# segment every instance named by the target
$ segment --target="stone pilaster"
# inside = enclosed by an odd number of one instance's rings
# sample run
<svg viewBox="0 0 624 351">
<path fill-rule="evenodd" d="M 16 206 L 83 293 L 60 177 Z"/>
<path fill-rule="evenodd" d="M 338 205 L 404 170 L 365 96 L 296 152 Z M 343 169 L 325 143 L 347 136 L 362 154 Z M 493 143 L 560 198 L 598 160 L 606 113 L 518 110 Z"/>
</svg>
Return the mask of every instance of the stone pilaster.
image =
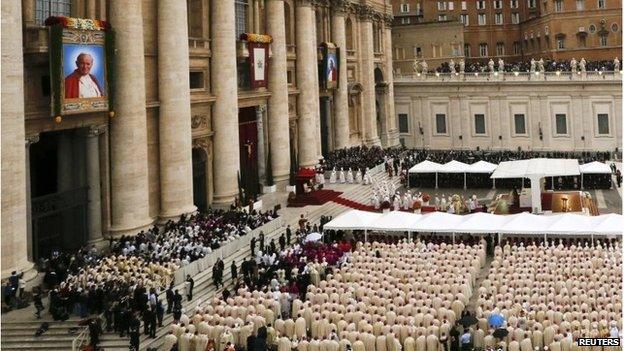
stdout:
<svg viewBox="0 0 624 351">
<path fill-rule="evenodd" d="M 86 17 L 91 19 L 95 19 L 96 17 L 96 0 L 86 0 Z"/>
<path fill-rule="evenodd" d="M 345 17 L 348 4 L 347 0 L 334 0 L 332 3 L 332 26 L 332 42 L 340 49 L 338 86 L 334 93 L 334 116 L 335 126 L 334 131 L 335 135 L 334 144 L 334 149 L 340 149 L 349 146 L 349 117 L 348 94 L 347 67 L 347 45 L 346 40 Z"/>
<path fill-rule="evenodd" d="M 392 47 L 392 36 L 391 29 L 392 17 L 388 16 L 385 20 L 384 37 L 385 37 L 384 48 L 385 70 L 384 74 L 387 85 L 388 83 L 386 99 L 387 123 L 387 131 L 388 139 L 387 146 L 397 146 L 399 143 L 399 134 L 397 126 L 397 119 L 394 102 L 393 64 Z"/>
<path fill-rule="evenodd" d="M 289 116 L 288 101 L 287 60 L 284 4 L 283 0 L 267 0 L 266 5 L 266 13 L 267 33 L 271 35 L 274 41 L 271 43 L 273 56 L 270 60 L 268 88 L 271 94 L 268 100 L 268 135 L 271 142 L 270 147 L 273 177 L 276 183 L 285 181 L 289 178 L 290 164 L 290 150 L 288 120 Z"/>
<path fill-rule="evenodd" d="M 22 6 L 23 22 L 25 27 L 31 27 L 35 25 L 35 0 L 17 0 L 22 2 Z"/>
<path fill-rule="evenodd" d="M 27 241 L 26 235 L 27 231 L 26 171 L 25 138 L 24 86 L 22 36 L 22 10 L 21 1 L 2 1 L 0 5 L 1 11 L 1 80 L 2 84 L 0 92 L 2 115 L 0 124 L 2 132 L 1 145 L 1 211 L 2 253 L 1 257 L 2 271 L 2 278 L 9 276 L 13 270 L 20 272 L 30 271 L 33 266 L 28 260 Z"/>
<path fill-rule="evenodd" d="M 189 60 L 188 45 L 180 45 L 188 42 L 187 9 L 185 1 L 171 0 L 159 0 L 158 5 L 158 83 L 160 103 L 159 118 L 160 191 L 161 195 L 160 216 L 162 220 L 176 218 L 183 214 L 195 212 L 196 208 L 193 202 L 192 144 L 191 112 L 189 82 Z"/>
<path fill-rule="evenodd" d="M 94 242 L 102 239 L 101 196 L 100 152 L 99 136 L 106 131 L 106 126 L 91 126 L 86 133 L 86 166 L 88 193 L 87 220 L 89 241 Z"/>
<path fill-rule="evenodd" d="M 374 73 L 374 64 L 373 31 L 372 20 L 374 13 L 370 6 L 363 5 L 358 8 L 360 23 L 359 27 L 360 31 L 362 66 L 361 73 L 363 89 L 362 94 L 363 119 L 364 142 L 368 145 L 380 145 L 380 140 L 377 129 L 376 99 Z"/>
<path fill-rule="evenodd" d="M 211 88 L 216 99 L 212 109 L 214 136 L 214 193 L 213 202 L 219 204 L 230 204 L 238 192 L 238 174 L 240 167 L 238 124 L 238 106 L 237 83 L 235 20 L 235 9 L 233 1 L 211 1 L 212 29 Z"/>
<path fill-rule="evenodd" d="M 257 144 L 258 173 L 259 181 L 262 185 L 266 183 L 266 154 L 265 150 L 266 146 L 265 137 L 264 115 L 266 111 L 266 105 L 260 105 L 256 107 L 257 138 Z"/>
<path fill-rule="evenodd" d="M 26 180 L 26 215 L 27 237 L 27 244 L 28 260 L 33 262 L 33 247 L 32 224 L 32 193 L 31 184 L 30 161 L 30 146 L 35 143 L 39 142 L 40 138 L 39 133 L 35 134 L 26 136 L 25 145 L 25 152 L 26 160 L 25 164 Z"/>
<path fill-rule="evenodd" d="M 142 5 L 142 1 L 126 0 L 117 0 L 110 3 L 110 22 L 116 30 L 116 49 L 115 70 L 117 78 L 114 110 L 116 114 L 110 125 L 111 193 L 111 231 L 113 235 L 131 234 L 142 230 L 153 222 L 149 215 L 149 190 L 147 144 L 145 77 Z"/>
<path fill-rule="evenodd" d="M 313 21 L 313 11 L 312 6 L 309 0 L 297 0 L 296 11 L 296 34 L 297 56 L 296 68 L 297 70 L 297 84 L 300 92 L 297 100 L 299 117 L 298 122 L 299 128 L 298 135 L 299 165 L 302 167 L 310 167 L 318 164 L 318 158 L 319 142 L 317 124 L 319 117 L 318 84 L 317 85 L 318 74 L 316 40 L 313 29 L 311 30 L 315 24 Z"/>
</svg>

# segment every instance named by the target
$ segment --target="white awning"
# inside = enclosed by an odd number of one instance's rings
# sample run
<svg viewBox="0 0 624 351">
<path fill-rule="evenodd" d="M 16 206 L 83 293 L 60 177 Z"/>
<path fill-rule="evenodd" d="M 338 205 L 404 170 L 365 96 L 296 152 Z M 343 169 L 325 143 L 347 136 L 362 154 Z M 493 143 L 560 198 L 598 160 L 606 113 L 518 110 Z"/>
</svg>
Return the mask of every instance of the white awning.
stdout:
<svg viewBox="0 0 624 351">
<path fill-rule="evenodd" d="M 435 173 L 439 171 L 442 166 L 443 165 L 427 160 L 426 160 L 414 165 L 411 169 L 410 167 L 409 173 Z"/>
<path fill-rule="evenodd" d="M 453 160 L 449 162 L 448 162 L 441 166 L 440 170 L 437 172 L 442 173 L 463 173 L 467 172 L 469 165 L 459 161 Z"/>
<path fill-rule="evenodd" d="M 481 160 L 468 166 L 467 173 L 492 173 L 497 169 L 498 165 L 485 161 Z"/>
<path fill-rule="evenodd" d="M 624 228 L 624 216 L 619 214 L 608 214 L 604 215 L 590 217 L 591 221 L 592 233 L 596 234 L 609 235 L 622 235 Z"/>
<path fill-rule="evenodd" d="M 553 222 L 546 231 L 545 235 L 546 234 L 591 234 L 592 230 L 591 221 L 592 217 L 584 215 L 569 213 L 552 216 L 555 220 Z"/>
<path fill-rule="evenodd" d="M 455 232 L 460 233 L 498 233 L 507 223 L 513 219 L 513 216 L 496 215 L 496 214 L 481 212 L 476 213 L 464 216 L 464 221 L 455 227 Z"/>
<path fill-rule="evenodd" d="M 544 235 L 546 230 L 550 227 L 557 218 L 554 216 L 534 215 L 524 211 L 523 213 L 512 215 L 513 219 L 506 223 L 504 227 L 499 231 L 500 233 L 515 234 L 540 235 Z"/>
<path fill-rule="evenodd" d="M 593 162 L 584 164 L 579 166 L 580 169 L 580 173 L 587 174 L 611 174 L 612 172 L 610 166 L 604 163 L 596 161 Z"/>
<path fill-rule="evenodd" d="M 371 230 L 388 231 L 407 231 L 411 230 L 412 226 L 422 218 L 422 214 L 418 214 L 400 211 L 392 211 L 382 215 L 382 216 L 373 222 L 370 228 Z"/>
<path fill-rule="evenodd" d="M 578 160 L 574 159 L 556 159 L 537 158 L 533 159 L 512 161 L 507 161 L 500 163 L 490 178 L 528 178 L 537 177 L 564 176 L 580 175 Z"/>
<path fill-rule="evenodd" d="M 460 224 L 464 220 L 464 216 L 446 213 L 447 212 L 435 212 L 424 215 L 421 220 L 412 225 L 412 231 L 425 232 L 443 232 L 450 233 L 455 232 L 456 226 Z"/>
<path fill-rule="evenodd" d="M 337 230 L 364 230 L 369 229 L 373 222 L 380 218 L 382 214 L 378 213 L 358 210 L 350 210 L 340 215 L 324 225 L 322 229 Z"/>
</svg>

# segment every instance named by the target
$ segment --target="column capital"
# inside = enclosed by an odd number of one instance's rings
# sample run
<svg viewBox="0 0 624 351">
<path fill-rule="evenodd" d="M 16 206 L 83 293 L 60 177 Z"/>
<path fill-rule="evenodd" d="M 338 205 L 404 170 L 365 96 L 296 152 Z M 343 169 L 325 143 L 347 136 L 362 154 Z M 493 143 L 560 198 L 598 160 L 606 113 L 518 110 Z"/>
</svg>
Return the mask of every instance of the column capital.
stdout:
<svg viewBox="0 0 624 351">
<path fill-rule="evenodd" d="M 390 14 L 383 14 L 382 17 L 383 21 L 387 29 L 391 28 L 394 21 L 394 16 Z"/>
<path fill-rule="evenodd" d="M 371 21 L 379 17 L 379 15 L 374 9 L 371 5 L 357 5 L 356 8 L 356 12 L 361 21 Z"/>
<path fill-rule="evenodd" d="M 86 137 L 94 137 L 98 136 L 106 131 L 107 131 L 108 127 L 105 125 L 92 125 L 83 131 L 83 135 Z"/>
<path fill-rule="evenodd" d="M 312 7 L 314 0 L 296 0 L 296 6 L 299 7 Z"/>
<path fill-rule="evenodd" d="M 334 15 L 339 15 L 337 16 L 345 15 L 348 11 L 351 5 L 349 1 L 347 0 L 331 0 L 331 8 L 333 12 Z"/>
<path fill-rule="evenodd" d="M 27 135 L 26 134 L 25 141 L 26 146 L 29 146 L 35 143 L 39 142 L 40 138 L 40 134 L 39 133 L 36 133 Z"/>
</svg>

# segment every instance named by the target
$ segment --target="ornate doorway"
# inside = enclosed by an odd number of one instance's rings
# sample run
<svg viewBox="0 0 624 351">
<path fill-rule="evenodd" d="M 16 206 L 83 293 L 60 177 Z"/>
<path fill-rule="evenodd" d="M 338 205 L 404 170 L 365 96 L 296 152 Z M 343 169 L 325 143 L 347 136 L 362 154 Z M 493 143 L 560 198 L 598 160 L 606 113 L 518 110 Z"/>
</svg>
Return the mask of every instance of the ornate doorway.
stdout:
<svg viewBox="0 0 624 351">
<path fill-rule="evenodd" d="M 239 127 L 240 171 L 240 181 L 239 185 L 245 192 L 247 200 L 251 197 L 255 200 L 259 192 L 258 153 L 258 128 L 256 118 L 256 112 L 255 107 L 239 108 Z"/>
</svg>

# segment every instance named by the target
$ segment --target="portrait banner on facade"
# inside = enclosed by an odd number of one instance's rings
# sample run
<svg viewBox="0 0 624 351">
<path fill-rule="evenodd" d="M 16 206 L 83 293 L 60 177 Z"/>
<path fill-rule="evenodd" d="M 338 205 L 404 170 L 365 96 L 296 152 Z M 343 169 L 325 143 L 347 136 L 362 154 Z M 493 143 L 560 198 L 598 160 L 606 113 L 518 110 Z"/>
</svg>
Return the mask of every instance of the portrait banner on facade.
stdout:
<svg viewBox="0 0 624 351">
<path fill-rule="evenodd" d="M 250 33 L 243 33 L 241 36 L 241 40 L 247 41 L 249 54 L 249 76 L 251 88 L 268 87 L 268 74 L 269 52 L 269 46 L 272 40 L 271 35 L 266 35 Z"/>
<path fill-rule="evenodd" d="M 113 34 L 107 22 L 97 20 L 60 17 L 51 17 L 46 20 L 46 25 L 50 26 L 50 73 L 51 95 L 51 110 L 52 116 L 56 116 L 95 112 L 104 112 L 109 111 L 112 104 L 111 92 L 112 76 L 112 58 Z"/>
<path fill-rule="evenodd" d="M 322 68 L 321 72 L 323 72 L 323 81 L 325 88 L 329 90 L 337 88 L 338 84 L 339 68 L 339 51 L 337 47 L 332 43 L 327 42 L 321 44 L 323 53 Z"/>
</svg>

